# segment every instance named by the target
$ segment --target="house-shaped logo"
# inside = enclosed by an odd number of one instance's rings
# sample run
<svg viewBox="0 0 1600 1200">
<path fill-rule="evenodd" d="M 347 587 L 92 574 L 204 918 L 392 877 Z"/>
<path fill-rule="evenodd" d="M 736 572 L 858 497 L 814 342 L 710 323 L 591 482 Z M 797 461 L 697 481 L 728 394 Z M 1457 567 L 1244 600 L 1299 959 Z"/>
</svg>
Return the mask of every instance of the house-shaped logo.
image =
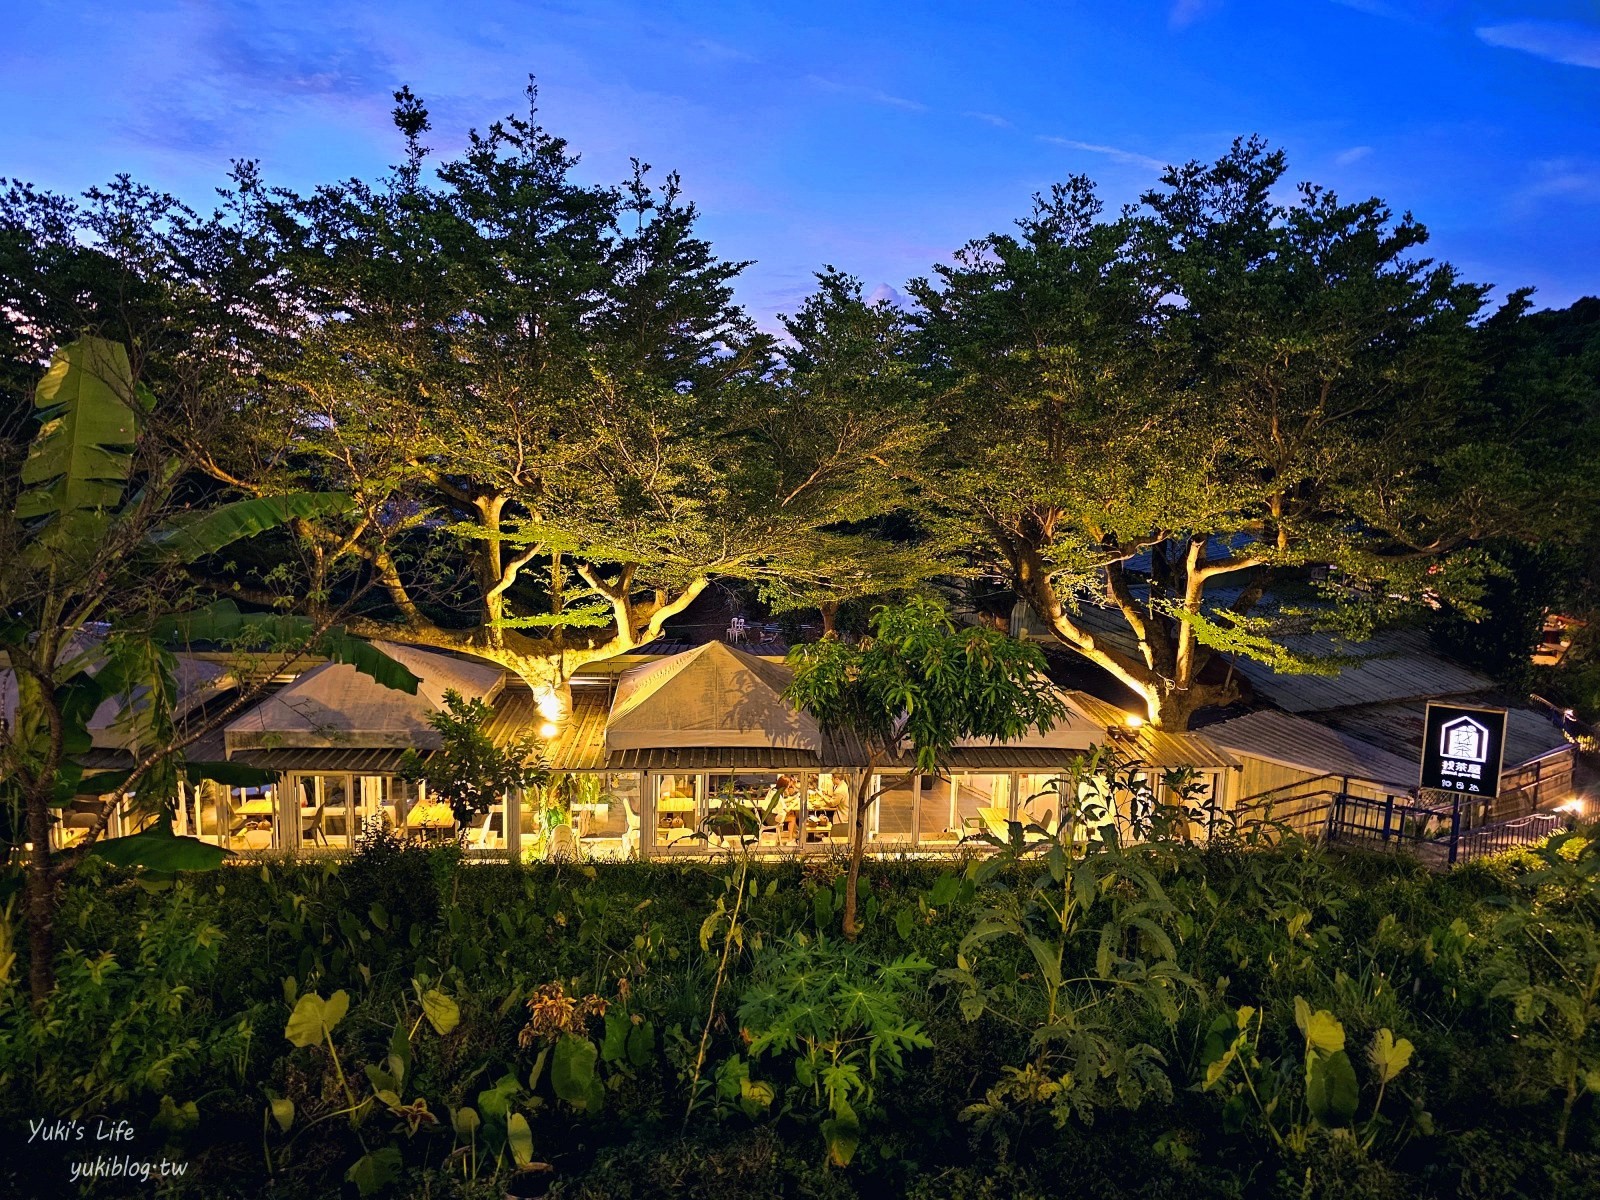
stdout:
<svg viewBox="0 0 1600 1200">
<path fill-rule="evenodd" d="M 1489 754 L 1490 732 L 1487 727 L 1470 717 L 1460 716 L 1445 723 L 1440 730 L 1440 753 L 1444 758 L 1479 763 L 1485 763 Z"/>
</svg>

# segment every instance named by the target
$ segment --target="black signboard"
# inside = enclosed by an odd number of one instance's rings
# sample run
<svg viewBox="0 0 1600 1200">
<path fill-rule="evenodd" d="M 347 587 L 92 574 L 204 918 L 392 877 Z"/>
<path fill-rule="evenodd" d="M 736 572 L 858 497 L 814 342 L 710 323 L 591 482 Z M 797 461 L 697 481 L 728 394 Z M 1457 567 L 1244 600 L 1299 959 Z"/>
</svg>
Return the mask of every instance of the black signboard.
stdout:
<svg viewBox="0 0 1600 1200">
<path fill-rule="evenodd" d="M 1505 710 L 1468 707 L 1430 702 L 1427 706 L 1421 764 L 1420 786 L 1425 789 L 1438 789 L 1471 795 L 1494 796 L 1499 790 L 1507 715 Z"/>
</svg>

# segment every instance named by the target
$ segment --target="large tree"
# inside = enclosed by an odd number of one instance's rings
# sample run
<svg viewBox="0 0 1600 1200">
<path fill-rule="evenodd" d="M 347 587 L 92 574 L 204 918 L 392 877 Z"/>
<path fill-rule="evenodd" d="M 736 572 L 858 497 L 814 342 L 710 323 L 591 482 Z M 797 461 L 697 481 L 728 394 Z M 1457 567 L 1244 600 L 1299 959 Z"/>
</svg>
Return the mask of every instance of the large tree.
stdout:
<svg viewBox="0 0 1600 1200">
<path fill-rule="evenodd" d="M 403 91 L 395 113 L 408 145 L 407 161 L 375 186 L 354 180 L 301 196 L 268 189 L 246 171 L 217 237 L 224 250 L 248 257 L 277 298 L 257 308 L 253 389 L 227 400 L 234 435 L 204 448 L 216 480 L 253 495 L 316 487 L 350 492 L 360 503 L 350 519 L 299 523 L 299 543 L 312 548 L 308 601 L 337 596 L 341 574 L 374 580 L 385 596 L 360 629 L 473 653 L 507 665 L 539 688 L 559 688 L 578 665 L 650 642 L 716 578 L 751 580 L 776 599 L 855 593 L 872 567 L 872 546 L 849 526 L 896 503 L 897 462 L 915 446 L 918 414 L 896 388 L 835 396 L 802 367 L 791 372 L 732 299 L 731 282 L 743 265 L 722 260 L 696 231 L 697 214 L 672 175 L 657 189 L 641 164 L 621 189 L 578 183 L 574 156 L 530 114 L 497 122 L 429 177 L 425 171 L 427 112 Z M 871 312 L 848 283 L 828 277 L 792 327 L 802 342 Z M 212 583 L 247 594 L 238 573 L 218 569 Z"/>
<path fill-rule="evenodd" d="M 1324 668 L 1283 648 L 1283 612 L 1267 622 L 1259 605 L 1319 567 L 1330 571 L 1316 615 L 1358 624 L 1472 584 L 1477 539 L 1521 522 L 1539 498 L 1525 458 L 1481 418 L 1471 337 L 1484 289 L 1461 283 L 1450 268 L 1416 256 L 1426 231 L 1374 199 L 1350 204 L 1310 184 L 1279 200 L 1283 156 L 1249 140 L 1213 164 L 1171 168 L 1140 209 L 1106 221 L 1087 179 L 1057 187 L 1014 232 L 979 240 L 913 288 L 949 427 L 922 475 L 937 515 L 969 530 L 980 558 L 1005 575 L 1055 635 L 1139 693 L 1155 723 L 1183 729 L 1196 709 L 1236 696 L 1222 656 L 1242 653 L 1290 670 Z"/>
</svg>

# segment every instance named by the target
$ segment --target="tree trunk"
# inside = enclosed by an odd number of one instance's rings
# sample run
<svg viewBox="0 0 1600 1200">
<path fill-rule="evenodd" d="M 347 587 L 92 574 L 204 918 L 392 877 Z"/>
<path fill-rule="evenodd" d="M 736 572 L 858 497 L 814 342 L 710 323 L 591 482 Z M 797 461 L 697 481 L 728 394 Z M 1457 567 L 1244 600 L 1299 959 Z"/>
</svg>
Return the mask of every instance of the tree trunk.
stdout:
<svg viewBox="0 0 1600 1200">
<path fill-rule="evenodd" d="M 1206 683 L 1191 681 L 1186 689 L 1168 688 L 1162 692 L 1158 705 L 1151 711 L 1150 718 L 1154 725 L 1169 732 L 1183 732 L 1187 730 L 1194 715 L 1200 708 L 1229 703 L 1238 698 L 1237 688 L 1231 684 Z"/>
<path fill-rule="evenodd" d="M 824 600 L 819 603 L 819 611 L 821 616 L 822 636 L 827 637 L 837 633 L 837 618 L 841 603 L 837 601 Z"/>
<path fill-rule="evenodd" d="M 48 797 L 42 785 L 28 789 L 25 799 L 28 839 L 33 844 L 27 859 L 25 879 L 27 920 L 29 935 L 29 965 L 30 997 L 35 1008 L 42 1006 L 54 988 L 54 883 L 51 877 L 50 850 L 50 825 Z"/>
<path fill-rule="evenodd" d="M 853 782 L 853 792 L 850 859 L 847 877 L 847 886 L 842 921 L 842 930 L 846 939 L 853 942 L 858 938 L 860 931 L 858 919 L 858 887 L 864 859 L 866 818 L 868 807 L 873 800 L 867 793 L 876 767 L 869 764 Z"/>
</svg>

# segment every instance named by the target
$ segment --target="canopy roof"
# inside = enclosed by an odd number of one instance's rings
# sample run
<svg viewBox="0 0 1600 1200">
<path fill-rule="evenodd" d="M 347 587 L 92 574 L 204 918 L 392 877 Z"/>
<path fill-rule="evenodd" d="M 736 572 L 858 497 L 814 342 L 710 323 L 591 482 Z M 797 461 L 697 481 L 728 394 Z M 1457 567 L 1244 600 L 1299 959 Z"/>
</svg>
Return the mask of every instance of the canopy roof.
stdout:
<svg viewBox="0 0 1600 1200">
<path fill-rule="evenodd" d="M 1417 785 L 1419 766 L 1418 760 L 1404 758 L 1342 731 L 1293 714 L 1262 709 L 1203 729 L 1200 736 L 1236 755 L 1251 757 L 1317 775 L 1344 776 L 1398 791 L 1408 791 Z"/>
<path fill-rule="evenodd" d="M 1046 733 L 1031 729 L 1019 737 L 1003 740 L 988 738 L 968 738 L 957 740 L 955 748 L 992 748 L 997 747 L 1083 750 L 1093 745 L 1105 743 L 1107 736 L 1107 726 L 1087 714 L 1081 705 L 1074 702 L 1075 694 L 1057 690 L 1057 696 L 1066 709 L 1065 716 Z"/>
<path fill-rule="evenodd" d="M 150 690 L 144 686 L 104 699 L 87 722 L 94 749 L 129 750 L 136 739 L 135 720 L 149 708 Z M 237 681 L 225 666 L 186 654 L 175 654 L 173 719 L 180 719 L 236 685 Z M 85 632 L 70 637 L 57 656 L 61 665 L 83 656 L 89 674 L 96 676 L 105 664 L 104 639 L 98 632 Z M 8 666 L 0 670 L 0 721 L 14 720 L 20 703 L 15 672 Z"/>
<path fill-rule="evenodd" d="M 721 642 L 709 642 L 689 651 L 631 669 L 621 676 L 604 734 L 607 750 L 684 747 L 757 747 L 803 749 L 820 753 L 824 742 L 818 723 L 810 714 L 796 710 L 782 697 L 793 675 L 787 667 L 729 647 Z"/>
<path fill-rule="evenodd" d="M 502 668 L 394 643 L 374 642 L 374 646 L 406 666 L 420 681 L 416 695 L 386 687 L 347 664 L 330 663 L 312 669 L 224 727 L 227 753 L 248 749 L 349 747 L 438 749 L 441 740 L 427 719 L 445 707 L 445 693 L 454 690 L 465 698 L 492 701 L 505 684 Z"/>
</svg>

